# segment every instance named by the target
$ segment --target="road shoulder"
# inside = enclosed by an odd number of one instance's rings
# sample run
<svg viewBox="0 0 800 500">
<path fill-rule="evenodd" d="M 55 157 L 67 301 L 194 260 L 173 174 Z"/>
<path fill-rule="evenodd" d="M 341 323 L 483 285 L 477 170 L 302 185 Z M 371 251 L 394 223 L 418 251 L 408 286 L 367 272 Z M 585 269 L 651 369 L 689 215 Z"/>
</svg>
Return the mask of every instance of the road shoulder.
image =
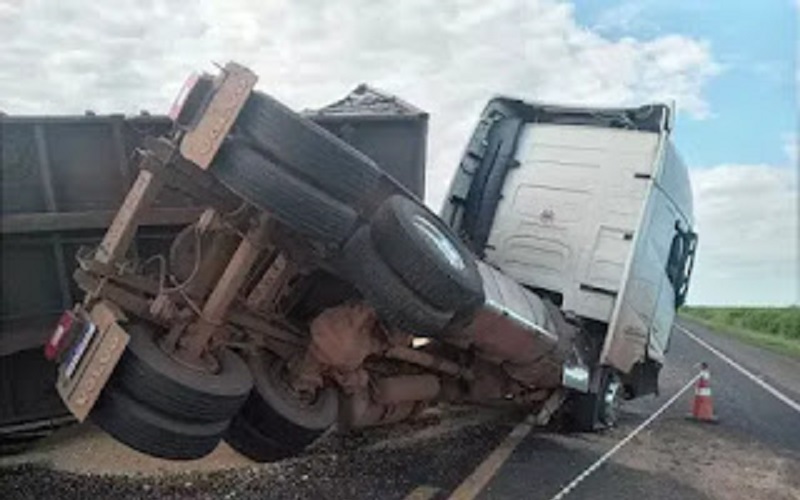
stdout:
<svg viewBox="0 0 800 500">
<path fill-rule="evenodd" d="M 736 362 L 782 391 L 789 397 L 795 401 L 800 401 L 800 360 L 752 345 L 741 341 L 733 337 L 717 333 L 706 326 L 689 318 L 680 317 L 677 322 L 679 327 L 686 328 L 713 347 L 736 360 Z M 682 335 L 681 331 L 674 331 L 672 335 Z M 709 352 L 709 356 L 715 356 Z"/>
</svg>

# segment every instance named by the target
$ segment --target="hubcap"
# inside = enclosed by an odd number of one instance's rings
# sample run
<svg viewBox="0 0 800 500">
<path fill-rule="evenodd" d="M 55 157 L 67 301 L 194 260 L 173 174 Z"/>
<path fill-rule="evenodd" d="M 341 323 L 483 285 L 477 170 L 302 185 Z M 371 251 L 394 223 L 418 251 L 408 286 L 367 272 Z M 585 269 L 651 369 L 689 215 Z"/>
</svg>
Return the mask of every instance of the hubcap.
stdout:
<svg viewBox="0 0 800 500">
<path fill-rule="evenodd" d="M 619 381 L 616 377 L 612 377 L 606 385 L 605 390 L 602 396 L 602 406 L 600 414 L 600 419 L 603 424 L 610 427 L 616 424 L 618 416 L 618 410 L 620 405 L 621 389 L 621 385 Z"/>
<path fill-rule="evenodd" d="M 428 242 L 432 246 L 438 251 L 453 268 L 460 270 L 466 269 L 466 265 L 457 248 L 446 235 L 427 219 L 420 215 L 416 215 L 413 220 L 414 225 Z"/>
</svg>

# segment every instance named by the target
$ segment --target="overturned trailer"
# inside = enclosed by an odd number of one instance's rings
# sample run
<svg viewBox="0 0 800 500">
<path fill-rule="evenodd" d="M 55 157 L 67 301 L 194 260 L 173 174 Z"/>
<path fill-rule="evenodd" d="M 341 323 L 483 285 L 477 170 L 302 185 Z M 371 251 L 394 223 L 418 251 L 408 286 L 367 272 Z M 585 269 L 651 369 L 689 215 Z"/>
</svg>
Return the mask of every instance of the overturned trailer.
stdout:
<svg viewBox="0 0 800 500">
<path fill-rule="evenodd" d="M 170 132 L 174 123 L 168 116 L 143 114 L 136 116 L 110 115 L 101 116 L 89 113 L 83 116 L 22 116 L 0 115 L 1 232 L 2 284 L 0 321 L 0 437 L 36 435 L 69 414 L 55 391 L 56 367 L 42 356 L 42 349 L 62 311 L 80 300 L 83 294 L 72 277 L 78 265 L 78 248 L 98 245 L 137 175 L 136 162 L 146 137 L 160 137 Z M 361 85 L 342 100 L 320 109 L 304 111 L 304 115 L 376 160 L 419 197 L 424 193 L 424 171 L 428 114 L 382 91 Z M 181 229 L 196 220 L 205 205 L 168 187 L 144 213 L 130 251 L 142 259 L 168 253 L 171 242 Z"/>
<path fill-rule="evenodd" d="M 695 243 L 685 167 L 669 152 L 670 110 L 663 106 L 605 110 L 553 107 L 500 98 L 488 103 L 459 167 L 441 218 L 423 206 L 414 175 L 404 186 L 372 151 L 372 158 L 269 96 L 253 90 L 258 77 L 246 68 L 230 62 L 219 75 L 194 80 L 175 109 L 173 130 L 145 141 L 136 179 L 99 245 L 80 252 L 75 281 L 85 294 L 82 302 L 63 314 L 45 349 L 59 365 L 57 390 L 71 412 L 79 419 L 89 418 L 121 442 L 148 454 L 175 459 L 197 458 L 211 451 L 222 438 L 253 460 L 271 460 L 296 454 L 333 424 L 343 429 L 390 423 L 409 418 L 435 403 L 514 404 L 538 413 L 543 422 L 562 405 L 574 423 L 586 430 L 614 424 L 618 400 L 652 391 L 669 335 L 663 331 L 685 295 Z M 129 250 L 145 213 L 168 185 L 207 208 L 172 240 L 168 252 L 143 260 Z"/>
</svg>

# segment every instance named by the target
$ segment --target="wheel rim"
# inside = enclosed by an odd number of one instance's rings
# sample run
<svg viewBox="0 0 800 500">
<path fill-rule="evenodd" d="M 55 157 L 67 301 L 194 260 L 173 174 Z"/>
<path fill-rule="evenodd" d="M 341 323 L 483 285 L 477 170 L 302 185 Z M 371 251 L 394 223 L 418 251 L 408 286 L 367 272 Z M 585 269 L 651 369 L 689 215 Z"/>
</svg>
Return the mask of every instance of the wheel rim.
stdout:
<svg viewBox="0 0 800 500">
<path fill-rule="evenodd" d="M 466 269 L 466 264 L 457 248 L 444 233 L 433 224 L 426 218 L 420 215 L 416 215 L 413 220 L 413 224 L 419 231 L 430 245 L 437 250 L 440 255 L 455 269 L 462 270 Z"/>
<path fill-rule="evenodd" d="M 286 401 L 291 403 L 301 409 L 312 410 L 319 400 L 319 391 L 297 391 L 291 384 L 288 379 L 288 368 L 285 363 L 280 360 L 274 360 L 269 367 L 269 372 L 273 380 L 276 393 Z"/>
<path fill-rule="evenodd" d="M 602 405 L 600 415 L 600 419 L 603 424 L 610 427 L 616 424 L 618 417 L 618 412 L 620 404 L 621 390 L 621 384 L 616 377 L 612 377 L 606 385 L 605 389 L 602 396 Z"/>
<path fill-rule="evenodd" d="M 335 422 L 338 411 L 335 405 L 331 407 L 331 398 L 337 403 L 336 392 L 329 388 L 321 388 L 311 393 L 302 394 L 295 390 L 287 379 L 286 362 L 275 356 L 269 355 L 261 355 L 251 360 L 256 390 L 262 400 L 283 418 L 295 424 L 309 429 L 320 430 L 326 429 Z"/>
</svg>

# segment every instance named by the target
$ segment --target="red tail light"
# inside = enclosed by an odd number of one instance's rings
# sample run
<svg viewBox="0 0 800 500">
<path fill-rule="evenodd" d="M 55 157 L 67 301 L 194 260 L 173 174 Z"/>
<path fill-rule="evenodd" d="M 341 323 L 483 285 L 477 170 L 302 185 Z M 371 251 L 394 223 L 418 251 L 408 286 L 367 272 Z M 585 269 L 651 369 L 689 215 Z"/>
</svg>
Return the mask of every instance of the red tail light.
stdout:
<svg viewBox="0 0 800 500">
<path fill-rule="evenodd" d="M 45 346 L 45 357 L 49 360 L 55 360 L 64 348 L 70 332 L 77 319 L 76 314 L 72 311 L 65 311 L 61 316 L 54 332 L 48 341 Z"/>
</svg>

